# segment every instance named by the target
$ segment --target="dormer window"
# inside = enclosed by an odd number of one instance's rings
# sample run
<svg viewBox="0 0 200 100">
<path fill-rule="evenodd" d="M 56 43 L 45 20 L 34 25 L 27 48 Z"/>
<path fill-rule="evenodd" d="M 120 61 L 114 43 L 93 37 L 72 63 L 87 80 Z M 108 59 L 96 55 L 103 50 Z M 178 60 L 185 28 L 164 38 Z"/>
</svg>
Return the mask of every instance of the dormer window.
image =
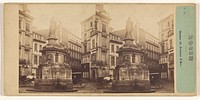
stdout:
<svg viewBox="0 0 200 100">
<path fill-rule="evenodd" d="M 104 24 L 102 24 L 102 32 L 105 32 L 106 34 L 106 25 Z"/>
<path fill-rule="evenodd" d="M 29 23 L 26 23 L 26 31 L 30 32 L 28 31 L 30 31 L 30 27 Z"/>
</svg>

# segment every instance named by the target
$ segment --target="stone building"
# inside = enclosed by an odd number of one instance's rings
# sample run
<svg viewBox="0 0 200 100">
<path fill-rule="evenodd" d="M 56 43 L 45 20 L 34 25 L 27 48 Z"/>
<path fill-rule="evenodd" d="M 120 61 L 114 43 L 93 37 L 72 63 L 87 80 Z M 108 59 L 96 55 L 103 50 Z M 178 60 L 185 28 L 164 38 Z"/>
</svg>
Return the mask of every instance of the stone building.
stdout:
<svg viewBox="0 0 200 100">
<path fill-rule="evenodd" d="M 33 67 L 32 68 L 32 72 L 35 76 L 36 75 L 36 71 L 40 63 L 41 65 L 42 61 L 42 53 L 39 51 L 43 50 L 44 45 L 46 45 L 46 40 L 44 40 L 43 36 L 35 32 L 33 32 L 33 38 L 32 42 L 33 40 L 32 44 L 33 42 L 32 46 L 33 45 L 32 49 L 33 47 L 32 60 L 33 60 L 32 63 Z"/>
<path fill-rule="evenodd" d="M 158 41 L 159 41 L 158 37 L 156 37 L 148 33 L 145 33 L 145 44 L 146 56 L 145 63 L 149 66 L 150 76 L 151 78 L 155 77 L 154 78 L 160 79 L 160 74 L 159 61 L 159 57 L 160 55 L 159 50 L 159 46 Z"/>
<path fill-rule="evenodd" d="M 19 75 L 20 77 L 23 76 L 31 75 L 32 74 L 31 70 L 32 66 L 32 34 L 33 36 L 32 29 L 32 23 L 34 18 L 31 16 L 30 11 L 27 7 L 28 6 L 24 4 L 20 4 L 19 7 Z"/>
<path fill-rule="evenodd" d="M 82 66 L 85 68 L 89 68 L 89 70 L 86 74 L 88 78 L 95 80 L 99 77 L 103 77 L 109 75 L 109 52 L 109 23 L 111 19 L 109 17 L 106 11 L 104 10 L 103 5 L 104 4 L 97 4 L 95 14 L 93 15 L 81 22 L 82 30 L 82 38 L 83 36 L 82 45 L 83 51 L 82 62 Z"/>
<path fill-rule="evenodd" d="M 109 48 L 110 46 L 109 51 L 109 66 L 110 66 L 109 70 L 110 70 L 109 74 L 112 75 L 113 75 L 113 71 L 117 65 L 118 64 L 120 63 L 118 62 L 117 62 L 119 58 L 119 54 L 116 52 L 120 50 L 119 49 L 122 45 L 123 43 L 119 36 L 118 36 L 115 34 L 111 32 L 110 31 L 109 38 Z"/>
<path fill-rule="evenodd" d="M 174 14 L 172 14 L 170 15 L 165 18 L 164 18 L 158 22 L 159 31 L 160 41 L 159 39 L 160 50 L 160 54 L 161 52 L 160 56 L 159 65 L 161 69 L 161 78 L 164 79 L 174 80 L 174 44 L 175 40 L 174 31 Z"/>
<path fill-rule="evenodd" d="M 81 39 L 75 35 L 71 33 L 68 33 L 68 48 L 71 59 L 70 57 L 71 61 L 70 59 L 70 65 L 72 66 L 72 70 L 73 78 L 75 78 L 79 79 L 85 77 L 85 70 L 88 70 L 81 67 L 82 52 Z"/>
</svg>

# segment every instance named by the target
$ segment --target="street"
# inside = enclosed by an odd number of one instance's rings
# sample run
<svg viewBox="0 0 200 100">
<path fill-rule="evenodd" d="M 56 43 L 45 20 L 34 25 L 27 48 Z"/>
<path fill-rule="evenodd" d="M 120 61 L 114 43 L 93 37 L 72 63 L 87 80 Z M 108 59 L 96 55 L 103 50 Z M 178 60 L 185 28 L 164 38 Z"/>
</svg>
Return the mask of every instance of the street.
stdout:
<svg viewBox="0 0 200 100">
<path fill-rule="evenodd" d="M 103 93 L 103 91 L 108 90 L 110 89 L 105 89 L 101 88 L 103 89 L 98 89 L 97 87 L 97 83 L 95 82 L 88 82 L 86 86 L 82 88 L 78 87 L 80 88 L 74 86 L 74 89 L 77 89 L 77 92 L 72 92 L 75 93 Z M 164 88 L 156 89 L 155 88 L 155 92 L 158 93 L 172 93 L 175 91 L 173 90 L 174 88 L 173 82 L 167 82 L 169 83 L 164 83 L 166 84 L 162 87 Z M 27 89 L 33 89 L 33 87 L 19 87 L 19 92 L 22 93 L 31 93 L 35 91 L 27 91 Z"/>
</svg>

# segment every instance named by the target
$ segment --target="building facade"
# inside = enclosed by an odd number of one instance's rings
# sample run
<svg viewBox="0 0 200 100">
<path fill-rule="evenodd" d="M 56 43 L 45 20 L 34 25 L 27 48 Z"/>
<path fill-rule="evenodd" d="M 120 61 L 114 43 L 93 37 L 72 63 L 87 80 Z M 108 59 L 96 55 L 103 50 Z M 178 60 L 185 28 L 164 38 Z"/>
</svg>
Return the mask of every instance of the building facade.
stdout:
<svg viewBox="0 0 200 100">
<path fill-rule="evenodd" d="M 145 33 L 145 47 L 146 53 L 145 62 L 148 66 L 149 67 L 150 77 L 151 79 L 154 78 L 160 79 L 160 74 L 159 61 L 159 57 L 160 55 L 159 50 L 159 46 L 158 41 L 160 40 L 156 37 L 148 33 Z"/>
<path fill-rule="evenodd" d="M 161 73 L 161 78 L 163 78 L 168 79 L 173 81 L 174 79 L 174 43 L 175 39 L 174 34 L 174 14 L 172 14 L 158 22 L 159 31 L 160 41 L 159 39 L 160 51 L 160 56 L 159 65 L 162 70 Z"/>
<path fill-rule="evenodd" d="M 33 42 L 32 47 L 33 45 L 32 49 L 33 47 L 32 60 L 33 60 L 32 63 L 33 67 L 32 65 L 32 72 L 35 76 L 36 75 L 36 71 L 40 63 L 41 65 L 42 61 L 42 53 L 39 51 L 43 50 L 44 45 L 46 45 L 46 41 L 44 40 L 43 36 L 35 32 L 33 32 L 33 38 L 32 42 L 33 40 L 32 44 Z"/>
<path fill-rule="evenodd" d="M 73 34 L 68 34 L 68 39 L 69 37 L 68 44 L 68 48 L 71 60 L 70 59 L 70 64 L 72 67 L 72 77 L 77 79 L 81 79 L 81 78 L 85 77 L 85 71 L 83 71 L 87 69 L 83 69 L 81 66 L 82 52 L 81 39 Z"/>
<path fill-rule="evenodd" d="M 109 51 L 109 62 L 110 60 L 109 64 L 110 68 L 109 67 L 110 73 L 109 71 L 110 75 L 113 75 L 113 71 L 118 64 L 119 66 L 119 61 L 118 63 L 119 58 L 119 54 L 116 52 L 118 52 L 120 47 L 121 47 L 123 43 L 119 36 L 118 36 L 115 34 L 111 32 L 109 35 L 109 48 L 110 46 Z"/>
<path fill-rule="evenodd" d="M 19 74 L 20 78 L 22 76 L 27 76 L 32 74 L 31 70 L 32 66 L 32 34 L 33 36 L 32 31 L 32 26 L 33 18 L 30 13 L 30 10 L 26 7 L 28 6 L 24 4 L 20 4 L 19 7 Z"/>
<path fill-rule="evenodd" d="M 102 77 L 107 76 L 108 73 L 109 75 L 109 63 L 108 65 L 109 57 L 109 23 L 111 19 L 109 17 L 107 13 L 104 9 L 102 4 L 97 4 L 96 6 L 96 10 L 95 14 L 81 22 L 82 30 L 82 38 L 83 36 L 82 45 L 83 51 L 82 62 L 82 66 L 85 68 L 89 68 L 89 70 L 87 74 L 86 73 L 87 77 L 93 80 L 97 80 L 98 77 Z"/>
</svg>

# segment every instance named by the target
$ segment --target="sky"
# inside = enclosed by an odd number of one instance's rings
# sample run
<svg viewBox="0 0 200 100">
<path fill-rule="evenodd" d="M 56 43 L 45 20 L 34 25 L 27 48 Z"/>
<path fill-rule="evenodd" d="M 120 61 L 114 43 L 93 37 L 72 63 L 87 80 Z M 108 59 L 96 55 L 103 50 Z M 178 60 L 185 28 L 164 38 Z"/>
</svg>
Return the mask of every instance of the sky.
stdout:
<svg viewBox="0 0 200 100">
<path fill-rule="evenodd" d="M 155 36 L 158 36 L 158 26 L 157 22 L 171 14 L 175 13 L 175 9 L 177 5 L 173 4 L 169 5 L 165 4 L 160 5 L 156 4 L 104 4 L 104 8 L 107 12 L 110 18 L 111 18 L 110 25 L 114 30 L 118 30 L 125 29 L 126 25 L 126 20 L 127 22 L 128 17 L 130 17 L 133 23 L 133 25 L 137 24 L 146 31 Z M 51 18 L 53 17 L 65 28 L 72 33 L 80 37 L 81 37 L 81 26 L 80 22 L 93 15 L 95 11 L 95 4 L 29 4 L 27 9 L 30 9 L 32 17 L 33 16 L 34 17 L 33 26 L 36 27 L 36 30 L 46 29 L 49 28 Z"/>
</svg>

